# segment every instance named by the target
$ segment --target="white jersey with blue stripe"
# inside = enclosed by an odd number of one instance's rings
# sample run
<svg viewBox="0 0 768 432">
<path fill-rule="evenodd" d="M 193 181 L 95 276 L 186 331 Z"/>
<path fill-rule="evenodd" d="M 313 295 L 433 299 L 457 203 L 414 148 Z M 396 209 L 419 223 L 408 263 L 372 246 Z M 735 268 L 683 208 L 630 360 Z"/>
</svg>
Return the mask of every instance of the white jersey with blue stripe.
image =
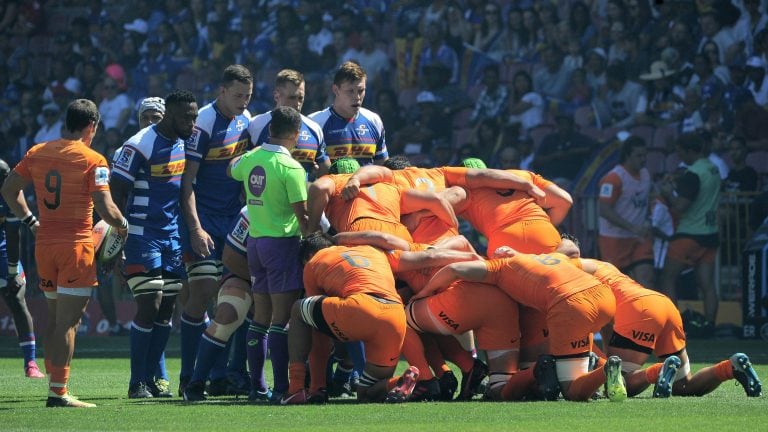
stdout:
<svg viewBox="0 0 768 432">
<path fill-rule="evenodd" d="M 249 222 L 247 212 L 247 206 L 243 206 L 232 228 L 226 238 L 226 243 L 234 250 L 246 258 L 247 255 L 247 241 L 249 230 Z"/>
<path fill-rule="evenodd" d="M 379 115 L 364 108 L 360 108 L 356 116 L 351 119 L 347 119 L 341 116 L 330 107 L 323 110 L 310 114 L 309 117 L 321 126 L 325 140 L 327 153 L 331 161 L 345 157 L 355 158 L 362 165 L 374 164 L 374 160 L 383 160 L 388 158 L 385 137 L 384 125 Z"/>
<path fill-rule="evenodd" d="M 301 115 L 302 121 L 298 141 L 296 146 L 291 152 L 292 157 L 300 163 L 309 176 L 312 172 L 315 164 L 320 165 L 329 159 L 326 151 L 326 147 L 322 130 L 318 124 L 307 116 Z M 249 128 L 250 139 L 254 146 L 259 146 L 265 143 L 269 143 L 269 128 L 272 118 L 272 111 L 254 116 L 250 121 Z"/>
<path fill-rule="evenodd" d="M 186 141 L 186 153 L 188 160 L 201 163 L 194 184 L 194 188 L 197 211 L 209 214 L 233 216 L 237 213 L 242 205 L 241 194 L 242 184 L 226 175 L 226 170 L 229 162 L 236 157 L 241 155 L 251 147 L 248 129 L 250 114 L 247 110 L 242 114 L 232 118 L 224 116 L 218 109 L 215 101 L 200 109 L 193 135 Z"/>
<path fill-rule="evenodd" d="M 164 239 L 171 233 L 178 232 L 178 219 L 180 212 L 180 197 L 181 179 L 185 165 L 185 147 L 182 139 L 171 140 L 158 134 L 154 125 L 140 131 L 126 142 L 115 156 L 111 179 L 133 184 L 132 192 L 128 198 L 127 217 L 129 224 L 129 234 L 148 236 Z"/>
</svg>

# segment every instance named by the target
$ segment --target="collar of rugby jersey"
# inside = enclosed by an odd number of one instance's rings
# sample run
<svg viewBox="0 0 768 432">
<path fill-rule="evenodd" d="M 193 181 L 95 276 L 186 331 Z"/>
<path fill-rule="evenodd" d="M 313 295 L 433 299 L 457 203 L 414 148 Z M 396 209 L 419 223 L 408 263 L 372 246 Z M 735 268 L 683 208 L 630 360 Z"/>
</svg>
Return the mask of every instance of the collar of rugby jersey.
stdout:
<svg viewBox="0 0 768 432">
<path fill-rule="evenodd" d="M 261 149 L 265 150 L 278 153 L 282 153 L 288 156 L 291 156 L 291 153 L 284 147 L 280 145 L 271 144 L 265 143 L 266 144 L 262 144 Z"/>
</svg>

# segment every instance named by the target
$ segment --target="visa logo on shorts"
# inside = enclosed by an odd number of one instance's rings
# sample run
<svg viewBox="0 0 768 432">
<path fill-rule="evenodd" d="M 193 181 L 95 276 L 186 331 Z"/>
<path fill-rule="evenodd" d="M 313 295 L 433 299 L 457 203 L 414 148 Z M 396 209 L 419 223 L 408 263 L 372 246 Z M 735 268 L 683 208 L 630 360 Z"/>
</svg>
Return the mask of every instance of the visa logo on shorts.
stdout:
<svg viewBox="0 0 768 432">
<path fill-rule="evenodd" d="M 356 145 L 351 145 L 333 146 L 333 152 L 330 156 L 334 159 L 343 157 L 347 156 L 356 157 L 373 157 L 375 154 L 375 144 L 354 144 Z"/>
<path fill-rule="evenodd" d="M 632 330 L 632 337 L 633 339 L 645 342 L 654 342 L 655 340 L 655 334 L 651 333 Z"/>
<path fill-rule="evenodd" d="M 573 349 L 580 348 L 588 348 L 589 346 L 589 339 L 588 337 L 581 340 L 571 342 L 570 344 Z"/>
<path fill-rule="evenodd" d="M 183 174 L 185 166 L 185 159 L 176 161 L 170 162 L 166 164 L 156 164 L 151 166 L 151 176 L 156 177 L 170 177 L 179 175 Z"/>
<path fill-rule="evenodd" d="M 248 140 L 241 140 L 234 143 L 221 147 L 214 148 L 210 149 L 205 159 L 208 160 L 226 160 L 231 159 L 244 153 Z"/>
<path fill-rule="evenodd" d="M 459 324 L 449 317 L 442 310 L 439 314 L 439 318 L 447 325 L 455 330 L 459 329 Z"/>
</svg>

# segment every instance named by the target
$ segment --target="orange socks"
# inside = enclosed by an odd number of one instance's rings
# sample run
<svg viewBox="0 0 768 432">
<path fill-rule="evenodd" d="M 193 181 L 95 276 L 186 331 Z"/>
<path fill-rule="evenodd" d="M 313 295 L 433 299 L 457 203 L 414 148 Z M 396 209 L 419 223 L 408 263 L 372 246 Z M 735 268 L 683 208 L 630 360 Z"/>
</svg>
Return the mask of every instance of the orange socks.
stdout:
<svg viewBox="0 0 768 432">
<path fill-rule="evenodd" d="M 604 367 L 600 367 L 584 375 L 580 376 L 571 382 L 567 395 L 563 395 L 569 400 L 576 401 L 588 401 L 593 395 L 605 382 L 605 376 Z"/>
<path fill-rule="evenodd" d="M 47 367 L 50 374 L 49 391 L 59 396 L 64 396 L 67 392 L 67 385 L 70 371 L 70 367 L 66 366 L 58 367 L 60 366 L 51 366 Z"/>
<path fill-rule="evenodd" d="M 441 350 L 445 358 L 458 366 L 462 372 L 466 373 L 470 371 L 474 365 L 474 359 L 470 353 L 462 347 L 458 340 L 454 337 L 445 335 L 443 336 L 436 336 L 436 339 Z"/>
<path fill-rule="evenodd" d="M 717 378 L 722 382 L 729 380 L 734 378 L 734 373 L 733 366 L 730 360 L 725 360 L 718 363 L 714 366 L 714 373 Z"/>
<path fill-rule="evenodd" d="M 302 362 L 291 362 L 288 366 L 289 384 L 288 393 L 293 394 L 303 389 L 306 377 L 306 365 Z"/>
<path fill-rule="evenodd" d="M 420 338 L 417 332 L 411 328 L 407 326 L 403 345 L 401 351 L 409 365 L 415 366 L 419 369 L 420 373 L 418 377 L 419 381 L 432 379 L 434 376 L 428 364 L 425 356 L 424 347 Z"/>
<path fill-rule="evenodd" d="M 521 400 L 532 388 L 535 383 L 535 378 L 533 372 L 533 368 L 527 368 L 512 375 L 502 389 L 501 394 L 502 399 L 507 401 L 514 400 Z"/>
<path fill-rule="evenodd" d="M 386 390 L 389 391 L 396 387 L 399 379 L 400 379 L 400 376 L 395 376 L 388 379 L 386 385 Z"/>
<path fill-rule="evenodd" d="M 664 363 L 657 363 L 650 366 L 644 370 L 645 374 L 646 380 L 649 384 L 653 384 L 657 382 L 659 378 L 660 373 Z"/>
</svg>

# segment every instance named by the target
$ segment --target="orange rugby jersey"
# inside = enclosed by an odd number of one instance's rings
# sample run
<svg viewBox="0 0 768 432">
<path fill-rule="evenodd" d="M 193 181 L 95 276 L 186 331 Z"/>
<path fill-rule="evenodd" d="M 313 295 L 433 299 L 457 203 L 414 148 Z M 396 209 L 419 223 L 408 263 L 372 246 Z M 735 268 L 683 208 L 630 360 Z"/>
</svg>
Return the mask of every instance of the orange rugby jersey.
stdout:
<svg viewBox="0 0 768 432">
<path fill-rule="evenodd" d="M 345 298 L 353 294 L 362 293 L 402 303 L 396 291 L 394 277 L 390 266 L 390 262 L 396 265 L 397 257 L 370 246 L 363 245 L 350 247 L 342 246 L 335 246 L 323 249 L 317 252 L 305 266 L 303 276 L 304 286 L 307 296 L 322 295 Z"/>
<path fill-rule="evenodd" d="M 40 226 L 36 238 L 36 244 L 70 243 L 92 241 L 92 226 L 93 202 L 90 193 L 101 190 L 109 191 L 109 169 L 104 157 L 80 141 L 60 139 L 39 144 L 30 149 L 22 160 L 14 169 L 20 175 L 33 183 L 38 205 Z"/>
<path fill-rule="evenodd" d="M 638 298 L 651 295 L 664 295 L 660 293 L 646 288 L 641 285 L 631 278 L 624 274 L 612 264 L 605 262 L 598 262 L 598 266 L 594 276 L 604 284 L 610 287 L 616 299 L 616 304 L 630 302 Z"/>
<path fill-rule="evenodd" d="M 466 186 L 466 176 L 467 168 L 456 167 L 426 168 L 410 167 L 402 170 L 397 170 L 393 171 L 394 182 L 400 187 L 404 189 L 412 189 L 438 192 L 443 190 L 449 186 Z"/>
<path fill-rule="evenodd" d="M 507 293 L 519 303 L 536 309 L 545 312 L 554 304 L 572 295 L 600 284 L 599 280 L 577 267 L 579 262 L 570 260 L 567 256 L 557 253 L 535 255 L 531 254 L 520 254 L 514 257 L 497 259 L 486 261 L 488 273 L 482 282 L 496 285 Z"/>
<path fill-rule="evenodd" d="M 351 174 L 328 175 L 335 182 L 335 190 L 326 207 L 325 213 L 331 225 L 338 232 L 350 231 L 351 224 L 356 220 L 363 217 L 400 224 L 400 190 L 394 185 L 387 183 L 378 183 L 373 185 L 361 187 L 358 196 L 346 202 L 341 195 L 341 191 L 347 182 Z"/>
<path fill-rule="evenodd" d="M 486 188 L 475 188 L 468 191 L 468 202 L 464 211 L 458 215 L 471 223 L 478 231 L 487 236 L 495 231 L 522 220 L 534 220 L 538 219 L 549 220 L 549 216 L 526 191 L 514 190 L 502 190 Z M 530 181 L 541 189 L 548 187 L 552 182 L 535 173 L 521 170 L 507 170 L 510 172 Z"/>
</svg>

